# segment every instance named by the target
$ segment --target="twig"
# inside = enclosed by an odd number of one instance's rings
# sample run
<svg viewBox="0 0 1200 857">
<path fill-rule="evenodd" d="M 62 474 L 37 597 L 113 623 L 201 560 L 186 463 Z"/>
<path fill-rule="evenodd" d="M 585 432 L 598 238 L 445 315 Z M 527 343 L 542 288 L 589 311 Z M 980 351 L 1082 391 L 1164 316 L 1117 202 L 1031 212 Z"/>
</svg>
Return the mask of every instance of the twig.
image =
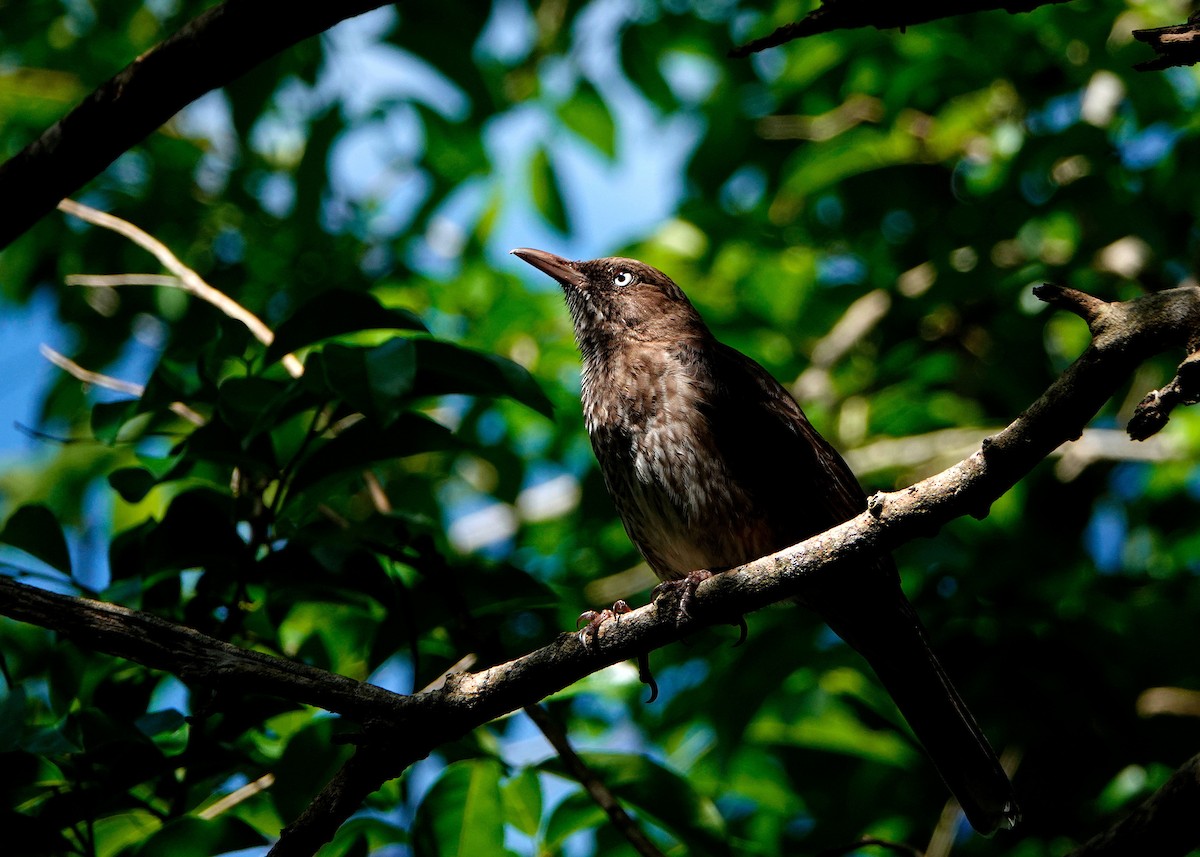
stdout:
<svg viewBox="0 0 1200 857">
<path fill-rule="evenodd" d="M 178 276 L 146 273 L 129 273 L 127 274 L 93 275 L 80 274 L 68 275 L 63 279 L 66 285 L 83 287 L 110 288 L 122 286 L 136 286 L 140 285 L 185 288 Z"/>
<path fill-rule="evenodd" d="M 1142 692 L 1136 702 L 1136 711 L 1140 717 L 1148 717 L 1166 715 L 1200 717 L 1200 691 L 1176 687 L 1152 687 Z"/>
<path fill-rule="evenodd" d="M 1200 61 L 1200 22 L 1194 14 L 1187 23 L 1152 29 L 1134 30 L 1132 34 L 1136 39 L 1150 45 L 1158 55 L 1153 59 L 1136 64 L 1134 68 L 1139 71 L 1151 71 L 1162 70 L 1172 67 L 1193 65 Z"/>
<path fill-rule="evenodd" d="M 1179 366 L 1173 379 L 1161 389 L 1152 391 L 1146 395 L 1136 407 L 1127 428 L 1130 437 L 1136 440 L 1146 440 L 1165 427 L 1174 408 L 1181 405 L 1192 405 L 1200 401 L 1200 352 L 1193 352 Z"/>
<path fill-rule="evenodd" d="M 270 788 L 275 783 L 275 776 L 268 772 L 257 779 L 239 788 L 196 813 L 197 817 L 206 820 L 211 820 L 248 799 Z"/>
<path fill-rule="evenodd" d="M 58 204 L 59 209 L 92 224 L 116 232 L 154 255 L 177 279 L 161 284 L 177 287 L 209 303 L 230 317 L 244 324 L 261 344 L 270 345 L 274 339 L 274 333 L 262 320 L 227 295 L 210 285 L 193 270 L 182 263 L 165 244 L 135 225 L 114 215 L 103 212 L 69 199 L 63 199 Z M 293 355 L 289 354 L 283 357 L 284 366 L 294 378 L 303 374 L 303 364 Z"/>
<path fill-rule="evenodd" d="M 369 795 L 390 779 L 394 778 L 418 757 L 395 757 L 390 754 L 380 754 L 373 748 L 359 748 L 294 822 L 283 829 L 277 842 L 268 853 L 268 857 L 310 857 L 331 839 L 341 825 L 359 808 Z"/>
<path fill-rule="evenodd" d="M 335 4 L 324 0 L 228 0 L 203 12 L 154 48 L 143 53 L 0 168 L 0 199 L 21 202 L 0 207 L 0 249 L 6 246 L 52 210 L 59 200 L 76 192 L 118 158 L 202 94 L 228 84 L 266 59 L 348 18 L 387 4 L 378 0 L 344 0 Z"/>
<path fill-rule="evenodd" d="M 49 361 L 84 383 L 127 394 L 139 399 L 144 392 L 145 386 L 86 369 L 64 355 L 44 343 L 39 348 L 42 355 Z M 205 425 L 206 419 L 183 402 L 172 402 L 169 407 L 172 412 L 197 426 Z"/>
<path fill-rule="evenodd" d="M 640 827 L 628 814 L 608 787 L 583 761 L 574 750 L 564 730 L 545 708 L 537 704 L 524 705 L 524 710 L 537 726 L 553 747 L 569 773 L 580 783 L 594 802 L 604 810 L 613 826 L 630 844 L 636 852 L 644 857 L 664 857 L 663 853 L 650 841 Z"/>
</svg>

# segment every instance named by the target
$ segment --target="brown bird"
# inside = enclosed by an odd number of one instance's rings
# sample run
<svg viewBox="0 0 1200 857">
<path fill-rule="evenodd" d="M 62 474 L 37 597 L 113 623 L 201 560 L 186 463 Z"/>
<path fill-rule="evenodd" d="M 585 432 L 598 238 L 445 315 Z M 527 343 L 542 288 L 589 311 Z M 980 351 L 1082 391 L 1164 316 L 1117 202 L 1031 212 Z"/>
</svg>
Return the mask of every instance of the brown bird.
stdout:
<svg viewBox="0 0 1200 857">
<path fill-rule="evenodd" d="M 511 252 L 556 280 L 563 288 L 583 360 L 582 399 L 586 426 L 606 484 L 629 536 L 660 580 L 685 580 L 697 570 L 721 571 L 774 552 L 848 520 L 866 508 L 866 496 L 842 457 L 817 433 L 788 391 L 756 362 L 716 340 L 681 289 L 667 275 L 644 263 L 622 257 L 573 262 L 545 251 L 522 248 Z M 1019 816 L 1010 783 L 988 742 L 930 648 L 922 624 L 900 588 L 899 575 L 889 555 L 815 579 L 800 599 L 868 661 L 919 739 L 974 828 L 986 834 L 1015 824 Z"/>
</svg>

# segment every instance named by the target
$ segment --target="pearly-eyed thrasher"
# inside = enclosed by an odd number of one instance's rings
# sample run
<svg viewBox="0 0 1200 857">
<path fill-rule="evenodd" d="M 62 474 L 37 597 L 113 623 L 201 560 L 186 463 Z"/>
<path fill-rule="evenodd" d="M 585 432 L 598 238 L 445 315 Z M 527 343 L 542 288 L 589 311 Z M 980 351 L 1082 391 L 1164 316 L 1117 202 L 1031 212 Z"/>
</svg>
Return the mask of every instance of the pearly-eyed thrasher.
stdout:
<svg viewBox="0 0 1200 857">
<path fill-rule="evenodd" d="M 629 536 L 662 581 L 680 580 L 700 570 L 721 571 L 774 552 L 850 519 L 866 508 L 866 496 L 844 460 L 814 429 L 790 394 L 756 362 L 716 340 L 681 289 L 667 275 L 644 263 L 620 257 L 574 262 L 541 250 L 518 249 L 512 252 L 562 285 L 583 360 L 582 399 L 586 426 L 607 486 Z M 1018 814 L 1010 783 L 990 745 L 929 647 L 924 629 L 902 590 L 891 556 L 884 556 L 813 578 L 800 599 L 867 660 L 900 709 L 974 827 L 985 834 L 1016 822 Z"/>
</svg>

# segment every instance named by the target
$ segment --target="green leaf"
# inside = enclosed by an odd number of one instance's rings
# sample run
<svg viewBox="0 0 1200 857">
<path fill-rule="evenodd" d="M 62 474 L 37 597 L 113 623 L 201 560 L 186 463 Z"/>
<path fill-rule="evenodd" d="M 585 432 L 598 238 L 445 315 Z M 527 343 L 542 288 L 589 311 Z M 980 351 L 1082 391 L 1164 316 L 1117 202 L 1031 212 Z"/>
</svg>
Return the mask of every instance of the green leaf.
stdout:
<svg viewBox="0 0 1200 857">
<path fill-rule="evenodd" d="M 305 346 L 342 334 L 359 331 L 388 329 L 426 331 L 425 326 L 416 315 L 406 310 L 383 307 L 374 296 L 367 293 L 333 288 L 318 295 L 301 306 L 277 328 L 274 340 L 265 355 L 265 362 L 269 365 L 287 354 Z"/>
<path fill-rule="evenodd" d="M 558 107 L 557 114 L 561 121 L 574 132 L 591 143 L 611 160 L 615 154 L 615 126 L 609 109 L 593 86 L 582 80 L 573 96 Z"/>
<path fill-rule="evenodd" d="M 505 817 L 500 787 L 501 766 L 495 759 L 471 759 L 450 764 L 426 795 L 417 811 L 413 834 L 417 853 L 450 857 L 469 857 L 502 853 Z"/>
<path fill-rule="evenodd" d="M 119 469 L 109 474 L 108 479 L 109 483 L 126 502 L 133 503 L 138 503 L 154 488 L 157 483 L 155 476 L 145 469 L 140 467 L 130 467 Z"/>
<path fill-rule="evenodd" d="M 211 820 L 189 817 L 179 818 L 169 822 L 152 836 L 135 852 L 138 857 L 183 857 L 190 855 L 201 857 L 235 851 L 266 844 L 265 838 L 245 822 L 235 816 L 223 815 Z"/>
<path fill-rule="evenodd" d="M 297 469 L 291 487 L 293 492 L 299 491 L 326 477 L 352 470 L 359 470 L 374 462 L 394 459 L 416 454 L 453 448 L 457 443 L 450 431 L 438 423 L 420 414 L 408 412 L 381 431 L 372 421 L 362 420 L 319 448 Z"/>
<path fill-rule="evenodd" d="M 403 408 L 412 389 L 416 366 L 417 352 L 413 340 L 398 337 L 374 348 L 354 347 L 332 344 L 308 357 L 305 383 L 320 394 L 336 397 L 382 424 L 393 420 Z"/>
<path fill-rule="evenodd" d="M 10 687 L 6 681 L 0 689 L 0 753 L 6 753 L 17 747 L 24 729 L 26 705 L 26 693 L 23 683 Z"/>
<path fill-rule="evenodd" d="M 549 224 L 562 234 L 570 233 L 567 210 L 564 204 L 564 198 L 558 178 L 545 147 L 539 147 L 531 159 L 530 168 L 531 195 L 536 208 Z"/>
<path fill-rule="evenodd" d="M 71 562 L 66 539 L 60 524 L 52 512 L 43 505 L 28 505 L 20 508 L 9 517 L 0 536 L 0 541 L 20 549 L 62 572 L 71 574 Z"/>
<path fill-rule="evenodd" d="M 148 713 L 137 719 L 135 726 L 148 737 L 152 737 L 166 733 L 173 733 L 185 724 L 185 718 L 182 713 L 174 709 L 168 709 L 159 711 Z"/>
<path fill-rule="evenodd" d="M 589 797 L 581 792 L 576 792 L 569 795 L 555 808 L 548 821 L 544 842 L 546 850 L 553 853 L 573 834 L 583 830 L 589 830 L 603 823 L 606 818 L 604 811 Z"/>
<path fill-rule="evenodd" d="M 129 847 L 145 840 L 162 827 L 162 823 L 157 816 L 147 810 L 136 809 L 127 812 L 98 819 L 92 824 L 96 857 L 114 857 Z"/>
<path fill-rule="evenodd" d="M 93 436 L 102 443 L 111 445 L 115 443 L 121 430 L 128 422 L 139 414 L 140 400 L 124 400 L 115 402 L 105 402 L 94 404 L 91 411 L 90 422 Z"/>
<path fill-rule="evenodd" d="M 451 393 L 509 397 L 553 419 L 553 405 L 532 375 L 522 366 L 501 356 L 468 348 L 454 343 L 431 339 L 414 339 L 413 343 L 417 353 L 417 374 L 414 393 L 425 395 L 437 395 Z"/>
<path fill-rule="evenodd" d="M 210 571 L 230 575 L 238 564 L 249 561 L 249 549 L 237 532 L 233 498 L 209 488 L 198 488 L 180 494 L 173 499 L 162 520 L 146 537 L 145 548 L 149 565 L 153 568 L 182 569 L 211 566 Z"/>
<path fill-rule="evenodd" d="M 524 834 L 531 836 L 535 836 L 540 826 L 542 810 L 542 791 L 537 771 L 527 768 L 504 784 L 503 795 L 506 819 Z"/>
</svg>

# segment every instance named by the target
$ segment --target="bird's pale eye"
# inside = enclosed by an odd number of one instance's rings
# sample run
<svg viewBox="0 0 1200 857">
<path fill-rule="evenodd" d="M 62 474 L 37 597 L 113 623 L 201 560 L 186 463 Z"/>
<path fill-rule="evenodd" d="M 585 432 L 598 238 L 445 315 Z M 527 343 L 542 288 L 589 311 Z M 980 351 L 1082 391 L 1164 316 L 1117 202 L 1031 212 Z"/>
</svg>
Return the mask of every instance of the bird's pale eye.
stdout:
<svg viewBox="0 0 1200 857">
<path fill-rule="evenodd" d="M 632 274 L 626 271 L 621 271 L 616 274 L 613 279 L 614 286 L 623 287 L 632 284 L 634 278 Z"/>
</svg>

